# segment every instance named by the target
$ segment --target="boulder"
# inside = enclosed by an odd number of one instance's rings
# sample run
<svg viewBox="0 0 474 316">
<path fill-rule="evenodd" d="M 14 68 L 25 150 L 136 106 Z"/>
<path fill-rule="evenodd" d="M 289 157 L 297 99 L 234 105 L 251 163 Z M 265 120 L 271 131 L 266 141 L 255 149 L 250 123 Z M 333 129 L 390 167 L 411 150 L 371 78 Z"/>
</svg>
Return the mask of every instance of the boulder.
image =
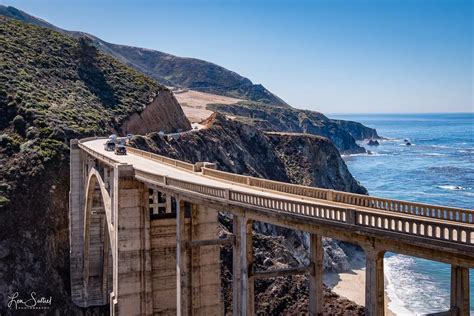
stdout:
<svg viewBox="0 0 474 316">
<path fill-rule="evenodd" d="M 369 146 L 379 146 L 380 144 L 377 140 L 371 139 L 370 139 L 367 144 Z"/>
</svg>

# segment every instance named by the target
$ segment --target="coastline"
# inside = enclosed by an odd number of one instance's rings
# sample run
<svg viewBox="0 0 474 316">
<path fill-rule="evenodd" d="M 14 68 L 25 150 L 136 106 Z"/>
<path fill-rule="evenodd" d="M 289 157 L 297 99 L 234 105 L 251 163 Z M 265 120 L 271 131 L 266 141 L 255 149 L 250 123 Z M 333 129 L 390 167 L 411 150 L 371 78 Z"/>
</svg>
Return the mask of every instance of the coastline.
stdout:
<svg viewBox="0 0 474 316">
<path fill-rule="evenodd" d="M 324 275 L 324 283 L 337 294 L 363 306 L 365 305 L 365 291 L 360 289 L 365 289 L 365 268 L 361 268 L 357 265 L 351 264 L 351 270 L 339 273 L 333 272 L 326 272 Z M 394 312 L 389 309 L 390 300 L 387 293 L 387 281 L 385 281 L 385 289 L 384 293 L 385 301 L 385 315 L 390 316 L 397 316 Z"/>
</svg>

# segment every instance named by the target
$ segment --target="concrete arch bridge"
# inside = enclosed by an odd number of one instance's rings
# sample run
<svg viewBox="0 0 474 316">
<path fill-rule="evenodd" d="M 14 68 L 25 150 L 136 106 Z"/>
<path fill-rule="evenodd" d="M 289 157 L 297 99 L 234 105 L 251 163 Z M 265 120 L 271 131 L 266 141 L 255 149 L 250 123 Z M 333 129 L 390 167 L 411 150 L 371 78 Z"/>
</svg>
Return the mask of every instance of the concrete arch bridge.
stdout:
<svg viewBox="0 0 474 316">
<path fill-rule="evenodd" d="M 111 315 L 223 315 L 223 303 L 220 297 L 219 253 L 221 244 L 231 244 L 233 248 L 233 315 L 254 315 L 254 279 L 305 273 L 309 278 L 309 310 L 311 315 L 322 315 L 323 236 L 358 244 L 366 252 L 366 309 L 368 315 L 384 315 L 384 275 L 383 268 L 384 252 L 389 251 L 443 262 L 452 265 L 451 292 L 451 308 L 441 315 L 469 315 L 469 268 L 474 267 L 474 212 L 470 210 L 393 200 L 271 181 L 219 171 L 210 163 L 191 164 L 131 148 L 126 156 L 118 156 L 103 150 L 104 139 L 90 138 L 71 141 L 70 190 L 70 234 L 71 290 L 74 303 L 83 307 L 110 304 Z M 259 221 L 310 233 L 310 265 L 301 267 L 271 271 L 257 271 L 253 268 L 252 221 Z M 218 209 L 233 214 L 233 236 L 226 239 L 217 239 Z"/>
</svg>

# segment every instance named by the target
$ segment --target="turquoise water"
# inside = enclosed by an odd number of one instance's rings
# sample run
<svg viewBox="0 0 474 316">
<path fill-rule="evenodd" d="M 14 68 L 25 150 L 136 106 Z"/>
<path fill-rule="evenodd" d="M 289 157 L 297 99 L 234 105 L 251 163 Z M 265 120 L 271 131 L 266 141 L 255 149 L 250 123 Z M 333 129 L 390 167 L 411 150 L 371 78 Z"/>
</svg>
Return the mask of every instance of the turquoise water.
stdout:
<svg viewBox="0 0 474 316">
<path fill-rule="evenodd" d="M 333 115 L 329 117 L 356 121 L 377 129 L 379 135 L 388 138 L 377 147 L 364 146 L 374 153 L 370 155 L 357 155 L 344 157 L 351 172 L 369 191 L 371 195 L 474 209 L 474 112 L 464 114 L 407 114 L 385 115 Z M 389 307 L 399 315 L 413 315 L 445 310 L 449 308 L 450 276 L 450 265 L 396 254 L 386 254 L 385 271 L 388 283 L 388 294 L 391 301 Z M 474 315 L 474 270 L 470 269 L 471 297 L 471 315 Z M 414 145 L 408 147 L 404 143 L 405 138 Z"/>
</svg>

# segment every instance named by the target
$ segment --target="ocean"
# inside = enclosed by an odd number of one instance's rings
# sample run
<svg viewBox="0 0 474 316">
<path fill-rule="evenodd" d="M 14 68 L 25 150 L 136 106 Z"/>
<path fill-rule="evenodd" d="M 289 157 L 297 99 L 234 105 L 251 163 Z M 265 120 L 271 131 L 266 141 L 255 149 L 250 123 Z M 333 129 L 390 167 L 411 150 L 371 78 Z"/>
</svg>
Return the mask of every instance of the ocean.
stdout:
<svg viewBox="0 0 474 316">
<path fill-rule="evenodd" d="M 389 139 L 381 141 L 378 147 L 365 146 L 372 154 L 353 155 L 344 157 L 349 169 L 355 178 L 368 189 L 370 194 L 376 196 L 474 209 L 474 113 L 455 114 L 412 114 L 330 115 L 328 117 L 355 121 L 377 129 L 379 135 Z M 450 265 L 397 254 L 389 253 L 385 255 L 384 265 L 390 309 L 398 315 L 415 315 L 446 310 L 449 308 L 450 282 Z M 470 291 L 471 315 L 474 315 L 474 270 L 470 269 Z M 405 146 L 405 140 L 409 141 L 413 146 Z"/>
</svg>

